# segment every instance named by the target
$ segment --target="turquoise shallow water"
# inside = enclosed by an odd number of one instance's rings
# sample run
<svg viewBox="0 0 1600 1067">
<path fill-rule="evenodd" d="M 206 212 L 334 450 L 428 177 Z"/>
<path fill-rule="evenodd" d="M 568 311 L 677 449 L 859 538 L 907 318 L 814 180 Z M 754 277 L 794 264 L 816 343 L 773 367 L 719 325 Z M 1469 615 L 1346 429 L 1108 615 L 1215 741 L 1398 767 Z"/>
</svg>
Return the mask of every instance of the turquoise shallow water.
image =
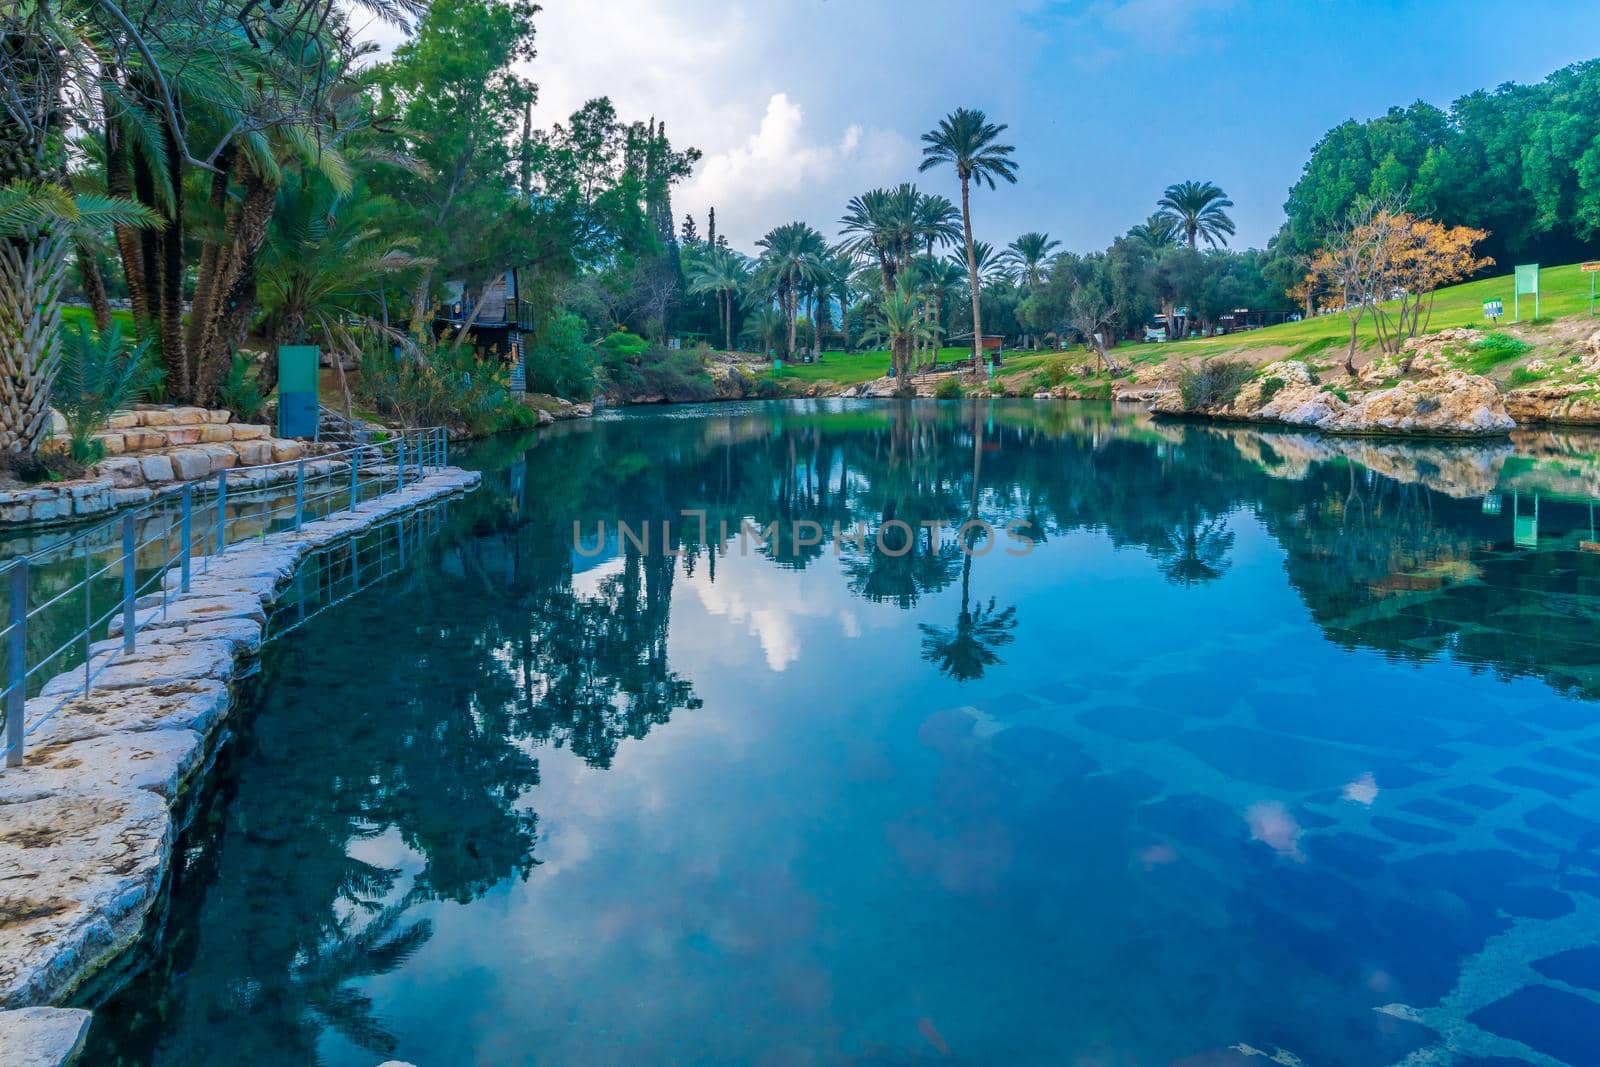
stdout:
<svg viewBox="0 0 1600 1067">
<path fill-rule="evenodd" d="M 275 640 L 186 840 L 167 918 L 139 976 L 100 1004 L 88 1063 L 181 1064 L 757 1063 L 1381 1064 L 1600 1064 L 1600 557 L 1594 550 L 1595 442 L 1578 436 L 1528 435 L 1513 445 L 1411 447 L 1159 424 L 1092 405 L 817 404 L 665 408 L 561 427 L 538 442 L 492 441 L 473 452 L 486 488 L 431 519 L 371 587 Z M 737 536 L 741 518 L 818 521 L 821 544 L 790 534 L 763 549 Z M 953 527 L 973 516 L 1037 540 L 1026 554 L 1003 533 L 962 552 Z M 731 533 L 714 554 L 684 509 Z M 863 546 L 833 541 L 833 522 L 870 530 Z M 651 531 L 647 551 L 615 533 L 617 519 Z"/>
</svg>

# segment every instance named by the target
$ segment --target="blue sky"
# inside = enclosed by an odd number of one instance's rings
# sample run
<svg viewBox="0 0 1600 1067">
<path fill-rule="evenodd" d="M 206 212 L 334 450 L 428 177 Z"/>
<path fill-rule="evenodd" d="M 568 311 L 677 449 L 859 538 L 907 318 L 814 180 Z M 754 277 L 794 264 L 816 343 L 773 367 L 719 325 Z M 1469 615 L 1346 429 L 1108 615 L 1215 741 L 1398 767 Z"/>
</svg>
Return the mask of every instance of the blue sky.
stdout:
<svg viewBox="0 0 1600 1067">
<path fill-rule="evenodd" d="M 1510 81 L 1536 81 L 1563 65 L 1600 55 L 1600 5 L 1583 0 L 1439 0 L 1435 2 L 1280 0 L 789 0 L 540 0 L 538 56 L 528 71 L 541 85 L 541 122 L 557 122 L 590 96 L 610 94 L 623 116 L 664 118 L 674 142 L 701 147 L 707 158 L 674 200 L 678 216 L 716 206 L 720 229 L 746 251 L 768 227 L 800 217 L 831 233 L 849 195 L 915 177 L 920 134 L 954 106 L 975 106 L 1008 123 L 1021 167 L 1019 185 L 980 195 L 973 206 L 979 237 L 1004 243 L 1027 229 L 1044 229 L 1078 252 L 1098 248 L 1149 213 L 1165 184 L 1189 178 L 1216 180 L 1235 199 L 1239 246 L 1264 244 L 1282 220 L 1282 205 L 1312 146 L 1329 126 L 1419 99 L 1444 106 L 1465 92 Z M 918 181 L 953 196 L 954 177 L 933 172 Z"/>
</svg>

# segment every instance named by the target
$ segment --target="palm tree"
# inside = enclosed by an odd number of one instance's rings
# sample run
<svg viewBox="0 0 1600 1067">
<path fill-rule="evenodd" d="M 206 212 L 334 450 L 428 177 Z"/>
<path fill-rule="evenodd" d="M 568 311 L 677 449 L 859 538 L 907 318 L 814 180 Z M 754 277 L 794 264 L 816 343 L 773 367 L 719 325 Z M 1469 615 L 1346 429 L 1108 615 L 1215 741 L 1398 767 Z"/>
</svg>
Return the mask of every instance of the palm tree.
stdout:
<svg viewBox="0 0 1600 1067">
<path fill-rule="evenodd" d="M 688 273 L 688 292 L 698 295 L 709 292 L 715 294 L 720 321 L 725 334 L 725 350 L 731 351 L 733 347 L 732 323 L 734 302 L 749 281 L 750 270 L 746 257 L 730 249 L 712 246 L 691 263 Z"/>
<path fill-rule="evenodd" d="M 920 261 L 919 273 L 922 287 L 930 303 L 930 317 L 933 334 L 930 345 L 930 363 L 937 363 L 938 341 L 943 332 L 943 313 L 948 297 L 965 284 L 966 271 L 959 263 L 948 260 L 927 259 Z"/>
<path fill-rule="evenodd" d="M 825 300 L 837 300 L 840 311 L 840 329 L 843 351 L 850 352 L 849 311 L 854 290 L 853 276 L 855 269 L 854 259 L 841 246 L 831 250 L 822 262 L 825 279 L 821 285 Z"/>
<path fill-rule="evenodd" d="M 353 356 L 359 354 L 359 344 L 346 327 L 360 299 L 370 293 L 374 285 L 382 285 L 381 275 L 407 269 L 424 261 L 414 255 L 415 239 L 389 237 L 384 233 L 392 204 L 385 197 L 368 195 L 364 189 L 344 196 L 320 175 L 307 174 L 282 186 L 258 263 L 260 307 L 267 313 L 277 344 L 306 344 L 313 329 L 324 343 Z"/>
<path fill-rule="evenodd" d="M 911 353 L 915 345 L 929 336 L 930 330 L 919 298 L 911 288 L 902 282 L 894 291 L 885 295 L 876 310 L 866 338 L 888 343 L 898 389 L 902 393 L 910 391 L 909 373 L 911 364 Z"/>
<path fill-rule="evenodd" d="M 894 189 L 874 189 L 852 198 L 840 223 L 845 239 L 844 247 L 849 253 L 873 260 L 881 271 L 883 292 L 886 297 L 896 288 L 899 274 L 923 243 L 927 220 L 920 216 L 923 198 L 912 183 L 905 183 Z"/>
<path fill-rule="evenodd" d="M 787 325 L 786 357 L 792 359 L 795 353 L 799 298 L 805 275 L 814 269 L 817 259 L 826 252 L 826 243 L 822 234 L 804 222 L 796 221 L 776 227 L 756 242 L 764 250 L 760 261 L 762 273 L 772 287 Z"/>
<path fill-rule="evenodd" d="M 1158 212 L 1149 216 L 1145 222 L 1134 226 L 1128 232 L 1129 237 L 1144 244 L 1153 251 L 1177 245 L 1178 221 L 1175 216 L 1165 212 Z"/>
<path fill-rule="evenodd" d="M 1235 233 L 1235 225 L 1224 209 L 1235 206 L 1221 188 L 1210 182 L 1197 182 L 1192 180 L 1169 186 L 1156 205 L 1172 216 L 1176 226 L 1184 235 L 1190 248 L 1195 250 L 1198 238 L 1203 238 L 1213 247 L 1227 244 L 1226 238 Z"/>
<path fill-rule="evenodd" d="M 996 177 L 1014 184 L 1016 165 L 1010 157 L 1015 147 L 996 143 L 998 137 L 1009 127 L 990 123 L 982 110 L 961 108 L 942 119 L 936 129 L 923 135 L 924 158 L 918 170 L 926 171 L 942 164 L 953 165 L 960 182 L 962 218 L 969 276 L 975 280 L 981 277 L 975 255 L 970 209 L 970 187 L 974 179 L 980 186 L 986 183 L 993 190 Z M 971 287 L 974 368 L 982 361 L 982 337 L 979 286 L 974 283 Z"/>
<path fill-rule="evenodd" d="M 1043 280 L 1054 257 L 1052 253 L 1062 243 L 1041 232 L 1030 232 L 1020 236 L 1001 253 L 1000 258 L 1006 265 L 1019 285 L 1031 294 Z"/>
<path fill-rule="evenodd" d="M 59 184 L 18 181 L 0 187 L 0 451 L 35 455 L 49 430 L 50 397 L 61 363 L 61 298 L 67 275 L 68 259 L 81 237 L 107 225 L 146 226 L 156 220 L 154 212 L 121 199 L 89 194 L 74 196 Z"/>
</svg>

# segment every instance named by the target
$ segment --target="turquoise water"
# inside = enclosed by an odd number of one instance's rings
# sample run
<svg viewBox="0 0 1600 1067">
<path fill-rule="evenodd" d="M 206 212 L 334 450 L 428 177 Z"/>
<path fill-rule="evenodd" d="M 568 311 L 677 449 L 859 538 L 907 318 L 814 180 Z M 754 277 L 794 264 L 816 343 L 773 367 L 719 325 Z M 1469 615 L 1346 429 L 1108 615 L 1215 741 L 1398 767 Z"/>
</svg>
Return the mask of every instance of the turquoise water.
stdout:
<svg viewBox="0 0 1600 1067">
<path fill-rule="evenodd" d="M 1102 406 L 1016 404 L 730 405 L 635 412 L 476 449 L 486 486 L 429 523 L 368 589 L 302 622 L 291 606 L 185 842 L 166 920 L 139 976 L 100 1005 L 88 1063 L 372 1065 L 725 1063 L 1387 1064 L 1600 1064 L 1600 555 L 1594 551 L 1595 441 L 1531 434 L 1510 445 L 1411 447 L 1152 423 Z M 819 523 L 821 544 L 785 525 L 771 546 L 738 536 L 742 518 Z M 975 515 L 997 529 L 962 552 L 954 527 Z M 867 527 L 864 543 L 834 541 L 833 522 Z M 615 529 L 651 527 L 646 551 Z"/>
</svg>

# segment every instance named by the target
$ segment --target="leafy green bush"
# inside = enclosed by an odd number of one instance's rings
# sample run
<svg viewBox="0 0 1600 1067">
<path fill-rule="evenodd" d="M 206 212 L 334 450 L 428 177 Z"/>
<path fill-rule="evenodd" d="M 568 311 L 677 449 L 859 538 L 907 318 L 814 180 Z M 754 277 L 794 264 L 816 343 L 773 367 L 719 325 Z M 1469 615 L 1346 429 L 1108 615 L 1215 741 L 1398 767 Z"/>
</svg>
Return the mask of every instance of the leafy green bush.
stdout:
<svg viewBox="0 0 1600 1067">
<path fill-rule="evenodd" d="M 1275 376 L 1266 378 L 1261 384 L 1260 395 L 1260 401 L 1263 405 L 1269 402 L 1286 384 L 1282 378 Z"/>
<path fill-rule="evenodd" d="M 1498 365 L 1521 356 L 1533 347 L 1519 339 L 1503 333 L 1492 332 L 1468 345 L 1468 353 L 1464 364 L 1466 369 L 1476 374 L 1485 374 Z"/>
<path fill-rule="evenodd" d="M 953 375 L 942 378 L 933 390 L 933 396 L 938 399 L 945 400 L 960 399 L 964 394 L 960 383 Z"/>
<path fill-rule="evenodd" d="M 1213 359 L 1194 367 L 1185 368 L 1179 376 L 1178 387 L 1184 410 L 1196 411 L 1225 406 L 1233 400 L 1253 375 L 1253 367 L 1245 361 L 1224 359 Z"/>
<path fill-rule="evenodd" d="M 1516 367 L 1511 373 L 1508 380 L 1509 386 L 1514 389 L 1530 385 L 1543 380 L 1544 375 L 1540 373 L 1531 371 L 1526 367 Z"/>
<path fill-rule="evenodd" d="M 83 324 L 63 328 L 60 370 L 51 394 L 52 404 L 62 413 L 68 427 L 70 458 L 81 463 L 94 463 L 104 456 L 104 444 L 94 438 L 114 412 L 142 399 L 164 373 L 153 360 L 148 340 L 125 346 L 119 324 L 114 321 L 106 331 L 93 336 Z"/>
<path fill-rule="evenodd" d="M 605 338 L 597 347 L 601 355 L 603 376 L 610 389 L 624 399 L 657 398 L 678 402 L 707 400 L 715 396 L 715 389 L 700 352 L 690 349 L 673 349 L 656 345 L 625 331 L 618 331 Z"/>
<path fill-rule="evenodd" d="M 546 393 L 574 400 L 589 400 L 595 388 L 596 350 L 584 340 L 585 323 L 578 315 L 563 311 L 551 318 L 527 348 L 525 354 L 525 373 L 529 391 Z"/>
<path fill-rule="evenodd" d="M 218 402 L 231 412 L 237 421 L 245 423 L 256 423 L 260 421 L 267 398 L 259 383 L 258 375 L 249 359 L 241 354 L 234 353 L 227 374 L 218 389 Z"/>
<path fill-rule="evenodd" d="M 407 427 L 444 426 L 456 427 L 478 436 L 536 423 L 537 416 L 518 401 L 508 387 L 508 373 L 496 359 L 480 359 L 468 345 L 455 348 L 427 337 L 414 347 L 403 347 L 396 353 L 388 343 L 376 339 L 363 348 L 356 388 L 357 400 L 384 415 L 396 417 Z"/>
<path fill-rule="evenodd" d="M 1053 388 L 1062 384 L 1072 376 L 1072 366 L 1065 357 L 1056 356 L 1048 359 L 1044 362 L 1040 372 L 1042 383 L 1048 388 Z"/>
</svg>

